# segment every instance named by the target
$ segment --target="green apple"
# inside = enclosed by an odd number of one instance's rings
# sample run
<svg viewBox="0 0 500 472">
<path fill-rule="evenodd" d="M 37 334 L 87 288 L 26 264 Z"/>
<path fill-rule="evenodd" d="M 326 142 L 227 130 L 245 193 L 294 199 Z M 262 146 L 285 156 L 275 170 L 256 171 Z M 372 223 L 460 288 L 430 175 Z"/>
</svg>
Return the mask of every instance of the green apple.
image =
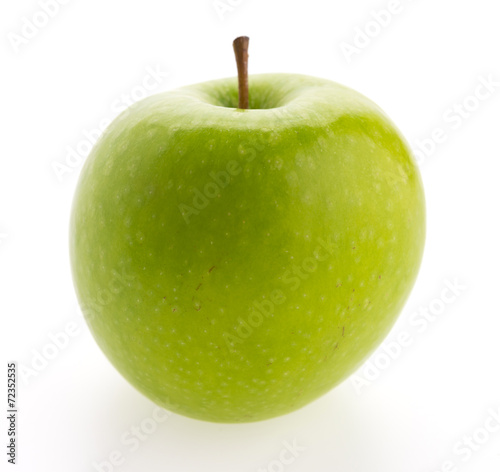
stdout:
<svg viewBox="0 0 500 472">
<path fill-rule="evenodd" d="M 425 233 L 425 209 L 422 183 L 408 144 L 385 113 L 367 98 L 349 88 L 327 80 L 294 74 L 266 74 L 249 76 L 249 109 L 238 109 L 238 81 L 233 77 L 185 87 L 143 99 L 117 118 L 98 141 L 83 167 L 73 202 L 70 229 L 70 255 L 77 294 L 93 336 L 110 361 L 130 383 L 160 406 L 190 417 L 217 422 L 252 422 L 288 413 L 321 396 L 348 377 L 377 348 L 392 327 L 414 284 L 423 252 Z"/>
</svg>

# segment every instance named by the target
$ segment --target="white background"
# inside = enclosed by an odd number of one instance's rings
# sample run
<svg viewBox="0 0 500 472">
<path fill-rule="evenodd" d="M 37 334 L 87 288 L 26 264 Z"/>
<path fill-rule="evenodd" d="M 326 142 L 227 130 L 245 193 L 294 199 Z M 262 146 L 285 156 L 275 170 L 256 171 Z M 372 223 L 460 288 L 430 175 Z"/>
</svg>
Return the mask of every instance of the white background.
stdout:
<svg viewBox="0 0 500 472">
<path fill-rule="evenodd" d="M 2 40 L 0 174 L 1 389 L 6 393 L 7 360 L 33 371 L 18 380 L 18 465 L 9 465 L 3 448 L 0 469 L 33 472 L 86 471 L 139 471 L 317 471 L 434 472 L 446 470 L 491 472 L 500 470 L 500 327 L 499 315 L 500 89 L 498 6 L 494 0 L 401 0 L 395 9 L 394 0 L 332 1 L 220 0 L 183 1 L 72 0 L 61 6 L 46 23 L 38 0 L 1 2 L 0 25 Z M 156 82 L 149 80 L 149 94 L 200 81 L 236 75 L 231 41 L 240 34 L 250 35 L 250 73 L 293 72 L 323 77 L 346 84 L 372 98 L 393 118 L 416 151 L 426 190 L 428 223 L 425 257 L 414 291 L 385 345 L 394 348 L 390 359 L 382 347 L 358 373 L 358 388 L 351 379 L 312 404 L 287 416 L 259 423 L 235 425 L 210 424 L 172 414 L 159 423 L 151 419 L 156 406 L 132 388 L 110 365 L 91 337 L 76 304 L 68 260 L 68 215 L 81 163 L 68 158 L 69 149 L 85 150 L 85 134 L 95 134 L 103 120 L 113 118 L 127 95 L 142 96 L 141 84 L 152 68 L 161 71 Z M 7 442 L 6 394 L 1 396 L 1 447 Z M 392 9 L 390 24 L 377 27 L 372 13 Z M 282 450 L 295 442 L 299 446 L 297 456 L 284 465 Z M 412 344 L 402 349 L 391 343 L 406 331 Z M 63 340 L 65 330 L 71 334 L 64 346 L 55 353 L 53 339 Z M 138 427 L 141 438 L 133 447 L 125 441 Z M 443 291 L 449 283 L 458 285 L 455 297 Z M 104 465 L 111 457 L 121 457 L 119 466 Z M 492 81 L 491 91 L 477 87 L 482 81 Z M 357 52 L 344 52 L 357 38 Z M 372 35 L 362 42 L 360 30 Z M 24 26 L 33 19 L 41 27 Z M 445 142 L 430 143 L 433 135 Z M 459 106 L 466 109 L 459 120 Z"/>
</svg>

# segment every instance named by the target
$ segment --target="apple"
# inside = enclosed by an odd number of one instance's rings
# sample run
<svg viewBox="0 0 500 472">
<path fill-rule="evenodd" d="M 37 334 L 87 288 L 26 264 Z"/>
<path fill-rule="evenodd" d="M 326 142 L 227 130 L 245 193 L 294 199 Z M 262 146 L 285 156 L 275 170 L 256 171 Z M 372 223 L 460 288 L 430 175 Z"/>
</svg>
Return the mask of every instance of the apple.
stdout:
<svg viewBox="0 0 500 472">
<path fill-rule="evenodd" d="M 248 109 L 237 107 L 244 92 L 235 78 L 216 80 L 154 95 L 139 102 L 117 117 L 93 148 L 81 172 L 73 203 L 70 225 L 70 252 L 73 277 L 79 302 L 95 340 L 117 370 L 141 392 L 162 407 L 193 418 L 216 422 L 251 422 L 290 413 L 326 393 L 353 373 L 380 344 L 395 322 L 414 284 L 422 257 L 425 234 L 425 205 L 421 179 L 409 146 L 394 124 L 377 105 L 356 91 L 328 80 L 295 74 L 248 75 Z"/>
</svg>

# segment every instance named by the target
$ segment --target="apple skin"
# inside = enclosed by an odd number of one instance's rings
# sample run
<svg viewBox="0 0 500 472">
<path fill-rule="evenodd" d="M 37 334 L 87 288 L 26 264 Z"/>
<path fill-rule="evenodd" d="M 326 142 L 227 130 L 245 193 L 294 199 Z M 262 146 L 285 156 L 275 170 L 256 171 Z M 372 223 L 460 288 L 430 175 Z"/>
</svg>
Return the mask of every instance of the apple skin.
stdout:
<svg viewBox="0 0 500 472">
<path fill-rule="evenodd" d="M 85 162 L 74 197 L 70 226 L 70 256 L 77 295 L 92 334 L 110 361 L 129 382 L 160 406 L 186 416 L 214 422 L 252 422 L 285 414 L 301 407 L 329 391 L 356 370 L 379 345 L 394 324 L 415 281 L 423 253 L 425 234 L 425 204 L 421 179 L 410 150 L 400 132 L 378 106 L 359 93 L 328 80 L 293 74 L 266 74 L 249 76 L 250 110 L 237 110 L 237 79 L 223 79 L 185 87 L 146 98 L 125 111 L 109 126 Z"/>
</svg>

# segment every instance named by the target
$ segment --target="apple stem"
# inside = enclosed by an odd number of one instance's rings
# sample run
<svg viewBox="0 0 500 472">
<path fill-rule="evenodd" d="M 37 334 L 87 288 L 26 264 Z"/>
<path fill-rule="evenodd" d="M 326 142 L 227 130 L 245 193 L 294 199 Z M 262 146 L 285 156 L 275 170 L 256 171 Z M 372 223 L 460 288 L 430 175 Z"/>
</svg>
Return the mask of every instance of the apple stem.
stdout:
<svg viewBox="0 0 500 472">
<path fill-rule="evenodd" d="M 249 37 L 245 36 L 239 36 L 233 42 L 233 47 L 237 64 L 238 76 L 238 109 L 248 109 L 248 53 Z"/>
</svg>

